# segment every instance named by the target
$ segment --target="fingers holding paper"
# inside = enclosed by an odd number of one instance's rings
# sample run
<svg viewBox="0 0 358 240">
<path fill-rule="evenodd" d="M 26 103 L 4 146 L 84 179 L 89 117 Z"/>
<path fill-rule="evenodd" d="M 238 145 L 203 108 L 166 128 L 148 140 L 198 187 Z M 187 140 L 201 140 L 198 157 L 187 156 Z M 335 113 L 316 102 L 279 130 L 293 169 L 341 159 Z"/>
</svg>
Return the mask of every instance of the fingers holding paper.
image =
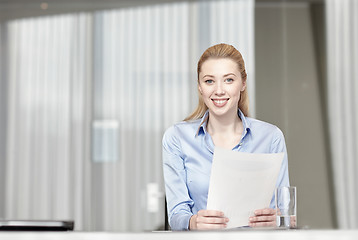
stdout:
<svg viewBox="0 0 358 240">
<path fill-rule="evenodd" d="M 249 218 L 249 226 L 252 227 L 272 227 L 276 226 L 276 212 L 274 209 L 268 208 L 263 209 L 255 210 L 254 215 L 255 213 L 255 215 Z"/>
<path fill-rule="evenodd" d="M 226 225 L 229 220 L 227 217 L 225 217 L 223 212 L 215 210 L 201 210 L 196 214 L 194 215 L 190 218 L 189 227 L 190 230 L 202 230 L 219 229 L 226 228 Z"/>
</svg>

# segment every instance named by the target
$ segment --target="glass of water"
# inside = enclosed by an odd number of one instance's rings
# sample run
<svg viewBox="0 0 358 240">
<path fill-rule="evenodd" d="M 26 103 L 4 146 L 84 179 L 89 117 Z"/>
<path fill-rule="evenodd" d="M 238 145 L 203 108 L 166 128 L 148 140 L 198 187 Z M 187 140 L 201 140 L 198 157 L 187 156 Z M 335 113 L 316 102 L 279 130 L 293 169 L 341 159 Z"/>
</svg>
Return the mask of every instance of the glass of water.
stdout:
<svg viewBox="0 0 358 240">
<path fill-rule="evenodd" d="M 297 226 L 297 219 L 296 215 L 297 209 L 297 192 L 296 187 L 278 187 L 275 191 L 276 213 L 276 223 L 277 227 L 282 228 L 296 228 Z"/>
</svg>

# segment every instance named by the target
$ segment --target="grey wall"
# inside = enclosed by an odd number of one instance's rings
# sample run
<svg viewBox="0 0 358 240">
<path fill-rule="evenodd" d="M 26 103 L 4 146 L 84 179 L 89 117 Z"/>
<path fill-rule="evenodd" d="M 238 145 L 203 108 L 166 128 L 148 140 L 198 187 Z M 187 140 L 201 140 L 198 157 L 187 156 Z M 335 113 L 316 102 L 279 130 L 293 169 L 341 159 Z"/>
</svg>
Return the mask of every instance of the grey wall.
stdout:
<svg viewBox="0 0 358 240">
<path fill-rule="evenodd" d="M 298 202 L 298 225 L 313 228 L 331 228 L 335 226 L 332 195 L 329 171 L 329 155 L 325 139 L 326 133 L 325 124 L 325 117 L 323 109 L 325 105 L 321 97 L 323 89 L 321 85 L 319 70 L 317 62 L 318 58 L 314 43 L 313 27 L 310 8 L 309 4 L 299 3 L 271 4 L 267 3 L 261 4 L 257 2 L 255 15 L 256 83 L 256 100 L 257 118 L 270 122 L 281 128 L 285 135 L 288 152 L 290 179 L 291 185 L 297 186 Z"/>
</svg>

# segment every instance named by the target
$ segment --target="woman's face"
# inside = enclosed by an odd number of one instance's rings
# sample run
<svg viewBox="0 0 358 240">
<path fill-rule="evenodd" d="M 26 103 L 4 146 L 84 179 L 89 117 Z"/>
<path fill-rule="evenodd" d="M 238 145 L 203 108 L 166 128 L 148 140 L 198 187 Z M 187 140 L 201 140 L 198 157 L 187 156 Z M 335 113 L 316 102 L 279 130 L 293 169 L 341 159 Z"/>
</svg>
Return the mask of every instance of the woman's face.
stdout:
<svg viewBox="0 0 358 240">
<path fill-rule="evenodd" d="M 201 67 L 201 71 L 199 74 L 199 90 L 206 105 L 209 109 L 210 113 L 219 117 L 227 115 L 237 114 L 238 104 L 240 97 L 241 91 L 244 91 L 246 86 L 246 82 L 243 82 L 237 65 L 232 59 L 221 58 L 223 59 L 209 59 L 204 62 Z"/>
</svg>

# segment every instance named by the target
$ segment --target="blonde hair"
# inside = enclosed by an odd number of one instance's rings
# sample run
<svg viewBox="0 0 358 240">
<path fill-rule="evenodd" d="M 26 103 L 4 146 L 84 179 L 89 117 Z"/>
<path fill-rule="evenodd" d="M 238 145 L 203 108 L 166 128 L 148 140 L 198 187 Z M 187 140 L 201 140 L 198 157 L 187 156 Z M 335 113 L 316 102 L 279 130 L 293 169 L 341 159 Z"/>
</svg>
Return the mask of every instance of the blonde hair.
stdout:
<svg viewBox="0 0 358 240">
<path fill-rule="evenodd" d="M 213 46 L 209 48 L 203 53 L 198 62 L 197 71 L 197 80 L 199 85 L 199 75 L 201 71 L 202 64 L 209 59 L 213 59 L 227 58 L 232 60 L 237 63 L 241 76 L 243 82 L 246 82 L 247 76 L 245 68 L 245 64 L 241 54 L 236 48 L 231 45 L 222 43 Z M 198 90 L 199 99 L 197 108 L 187 117 L 183 120 L 186 121 L 200 119 L 208 109 L 203 100 L 201 95 Z M 238 108 L 242 111 L 245 116 L 249 116 L 249 102 L 247 90 L 247 86 L 244 91 L 242 91 L 239 99 Z"/>
</svg>

